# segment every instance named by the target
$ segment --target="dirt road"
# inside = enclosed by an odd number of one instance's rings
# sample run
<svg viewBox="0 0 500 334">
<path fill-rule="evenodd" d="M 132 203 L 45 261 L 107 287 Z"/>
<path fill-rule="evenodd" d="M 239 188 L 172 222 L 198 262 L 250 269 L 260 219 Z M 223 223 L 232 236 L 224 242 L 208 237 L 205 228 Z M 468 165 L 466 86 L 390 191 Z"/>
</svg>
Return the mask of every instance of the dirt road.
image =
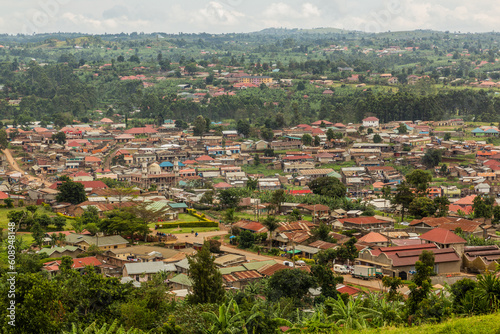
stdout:
<svg viewBox="0 0 500 334">
<path fill-rule="evenodd" d="M 30 181 L 34 181 L 39 182 L 45 185 L 46 186 L 50 185 L 47 181 L 42 178 L 33 176 L 29 174 L 26 175 L 24 170 L 20 168 L 18 164 L 13 157 L 9 149 L 4 149 L 6 150 L 2 150 L 2 151 L 5 155 L 9 164 L 12 169 L 19 172 Z"/>
<path fill-rule="evenodd" d="M 261 255 L 234 247 L 230 246 L 224 242 L 221 246 L 221 251 L 229 253 L 245 255 L 248 261 L 262 261 L 269 260 L 273 259 L 282 264 L 283 258 Z M 223 241 L 223 237 L 229 232 L 226 231 L 213 231 L 209 232 L 200 232 L 197 237 L 193 234 L 176 234 L 178 241 L 185 241 L 190 243 L 195 242 L 202 244 L 205 239 L 209 239 L 215 236 L 221 236 L 221 239 L 218 241 Z"/>
</svg>

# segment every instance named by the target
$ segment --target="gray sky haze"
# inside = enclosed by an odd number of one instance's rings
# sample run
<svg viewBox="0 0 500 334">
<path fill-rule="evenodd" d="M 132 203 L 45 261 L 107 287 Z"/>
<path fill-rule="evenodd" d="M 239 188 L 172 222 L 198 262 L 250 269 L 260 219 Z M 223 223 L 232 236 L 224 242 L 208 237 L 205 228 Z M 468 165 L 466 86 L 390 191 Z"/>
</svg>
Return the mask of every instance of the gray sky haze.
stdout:
<svg viewBox="0 0 500 334">
<path fill-rule="evenodd" d="M 167 0 L 34 0 L 10 1 L 2 0 L 2 10 L 0 14 L 0 33 L 80 32 L 85 33 L 155 32 L 176 33 L 182 32 L 189 33 L 207 32 L 213 33 L 252 32 L 271 27 L 304 28 L 331 27 L 372 32 L 426 29 L 468 32 L 484 32 L 500 30 L 500 1 L 492 0 L 478 0 L 474 1 L 458 0 L 389 0 L 385 1 L 355 0 L 264 1 L 222 0 L 212 1 L 198 0 L 171 1 Z"/>
</svg>

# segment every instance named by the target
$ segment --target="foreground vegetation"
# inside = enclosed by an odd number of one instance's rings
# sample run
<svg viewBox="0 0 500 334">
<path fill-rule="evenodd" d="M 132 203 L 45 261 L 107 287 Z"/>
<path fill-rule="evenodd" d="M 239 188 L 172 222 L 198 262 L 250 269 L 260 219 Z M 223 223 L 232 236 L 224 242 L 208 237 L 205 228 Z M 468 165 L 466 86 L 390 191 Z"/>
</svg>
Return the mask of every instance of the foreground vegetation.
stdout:
<svg viewBox="0 0 500 334">
<path fill-rule="evenodd" d="M 94 268 L 86 267 L 84 276 L 71 268 L 72 258 L 62 257 L 61 272 L 51 277 L 40 271 L 43 260 L 39 255 L 22 251 L 27 245 L 17 244 L 17 272 L 15 289 L 16 311 L 16 332 L 33 334 L 58 332 L 79 333 L 87 328 L 87 332 L 94 333 L 96 329 L 102 329 L 101 333 L 112 333 L 108 329 L 120 327 L 134 333 L 280 333 L 282 327 L 291 333 L 331 333 L 372 329 L 369 333 L 377 333 L 382 330 L 397 333 L 423 333 L 427 331 L 461 333 L 469 326 L 469 333 L 483 333 L 486 326 L 494 333 L 500 325 L 484 321 L 498 319 L 500 292 L 500 280 L 494 273 L 479 274 L 476 281 L 464 279 L 447 288 L 445 292 L 432 290 L 430 280 L 434 266 L 433 253 L 423 251 L 416 265 L 416 273 L 411 281 L 409 298 L 405 300 L 396 290 L 403 284 L 399 278 L 383 278 L 383 284 L 388 290 L 386 294 L 374 293 L 350 297 L 346 294 L 339 294 L 335 287 L 343 279 L 331 271 L 329 252 L 320 252 L 311 268 L 311 273 L 298 269 L 280 270 L 270 277 L 247 285 L 243 290 L 224 291 L 221 273 L 216 268 L 211 252 L 217 252 L 217 241 L 209 242 L 193 257 L 189 257 L 192 292 L 185 300 L 175 300 L 164 281 L 169 277 L 167 272 L 159 272 L 152 281 L 145 282 L 137 289 L 131 283 L 121 284 L 118 278 L 104 277 L 96 273 Z M 5 280 L 9 276 L 4 270 L 0 287 L 0 316 L 6 318 L 9 285 Z M 321 294 L 313 298 L 308 294 L 309 288 L 321 288 Z M 470 316 L 491 314 L 480 318 L 447 319 L 459 316 Z M 8 324 L 2 324 L 4 332 L 12 332 Z"/>
</svg>

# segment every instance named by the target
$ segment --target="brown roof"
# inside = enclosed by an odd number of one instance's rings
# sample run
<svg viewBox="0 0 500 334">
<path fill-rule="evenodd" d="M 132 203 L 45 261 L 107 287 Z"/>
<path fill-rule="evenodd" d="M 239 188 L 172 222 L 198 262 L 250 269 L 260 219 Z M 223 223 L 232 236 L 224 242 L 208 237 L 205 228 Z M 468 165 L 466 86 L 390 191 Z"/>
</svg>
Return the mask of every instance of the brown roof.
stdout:
<svg viewBox="0 0 500 334">
<path fill-rule="evenodd" d="M 419 259 L 419 257 L 423 250 L 415 250 L 413 251 L 406 251 L 389 254 L 388 253 L 388 257 L 392 259 L 393 265 L 395 267 L 406 266 L 410 266 L 415 264 Z M 441 263 L 461 261 L 453 248 L 437 249 L 427 249 L 434 254 L 435 259 L 435 263 Z"/>
<path fill-rule="evenodd" d="M 348 218 L 338 219 L 340 222 L 344 224 L 346 222 L 354 224 L 363 225 L 373 224 L 382 223 L 387 223 L 387 221 L 381 220 L 374 217 L 366 216 L 368 217 L 362 217 Z"/>
<path fill-rule="evenodd" d="M 427 217 L 420 219 L 416 219 L 410 222 L 410 226 L 416 225 L 423 222 L 427 225 L 432 227 L 442 225 L 440 224 L 446 223 L 450 221 L 450 219 L 446 217 Z"/>
<path fill-rule="evenodd" d="M 336 244 L 327 242 L 319 240 L 307 245 L 310 247 L 312 247 L 322 249 L 326 249 L 333 248 L 339 246 Z"/>
<path fill-rule="evenodd" d="M 276 264 L 269 266 L 265 266 L 260 269 L 259 270 L 260 273 L 265 276 L 271 276 L 276 272 L 283 269 L 290 269 L 292 268 L 283 264 L 276 263 Z"/>
<path fill-rule="evenodd" d="M 259 279 L 263 277 L 258 271 L 254 270 L 245 270 L 241 271 L 235 271 L 230 274 L 226 274 L 222 275 L 223 279 L 228 283 L 237 281 L 241 281 L 255 279 Z"/>
</svg>

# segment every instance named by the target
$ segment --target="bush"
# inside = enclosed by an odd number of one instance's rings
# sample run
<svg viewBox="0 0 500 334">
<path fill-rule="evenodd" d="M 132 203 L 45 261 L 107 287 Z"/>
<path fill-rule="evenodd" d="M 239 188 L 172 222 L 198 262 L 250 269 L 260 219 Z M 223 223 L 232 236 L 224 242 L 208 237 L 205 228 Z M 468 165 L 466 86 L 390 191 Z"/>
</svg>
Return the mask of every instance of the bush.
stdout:
<svg viewBox="0 0 500 334">
<path fill-rule="evenodd" d="M 208 227 L 218 227 L 218 223 L 217 222 L 209 221 L 195 221 L 191 222 L 182 222 L 168 223 L 164 223 L 156 224 L 157 228 L 174 228 L 181 227 L 179 228 Z"/>
<path fill-rule="evenodd" d="M 269 255 L 274 256 L 279 256 L 280 252 L 281 251 L 277 248 L 271 248 L 268 252 Z"/>
</svg>

